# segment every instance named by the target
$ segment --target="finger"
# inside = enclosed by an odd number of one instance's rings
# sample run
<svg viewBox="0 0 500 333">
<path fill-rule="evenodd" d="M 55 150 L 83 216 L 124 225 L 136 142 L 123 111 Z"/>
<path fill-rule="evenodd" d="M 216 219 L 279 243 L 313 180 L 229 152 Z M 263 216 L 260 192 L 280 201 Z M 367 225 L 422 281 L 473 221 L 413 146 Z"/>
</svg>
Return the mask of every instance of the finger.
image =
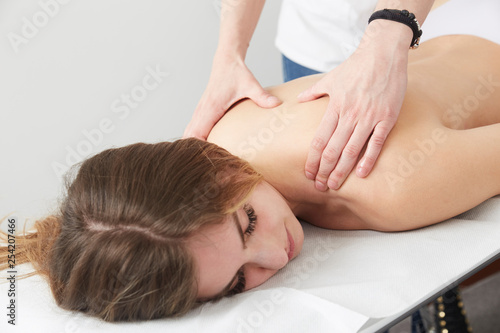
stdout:
<svg viewBox="0 0 500 333">
<path fill-rule="evenodd" d="M 202 124 L 202 125 L 197 127 L 193 125 L 188 125 L 188 126 L 185 130 L 182 137 L 183 139 L 185 138 L 194 137 L 202 140 L 206 140 L 210 131 L 213 126 L 208 129 L 207 127 Z"/>
<path fill-rule="evenodd" d="M 318 98 L 322 96 L 326 95 L 326 93 L 322 86 L 318 85 L 319 84 L 314 84 L 314 85 L 300 93 L 297 97 L 298 102 L 300 103 L 310 101 Z"/>
<path fill-rule="evenodd" d="M 359 163 L 357 167 L 356 174 L 360 177 L 366 177 L 371 171 L 379 155 L 388 135 L 393 127 L 388 125 L 381 122 L 375 128 L 371 137 L 368 142 L 367 148 L 365 152 L 363 157 Z"/>
<path fill-rule="evenodd" d="M 183 138 L 190 137 L 194 137 L 198 138 L 202 140 L 206 140 L 209 134 L 213 127 L 220 119 L 225 112 L 220 112 L 212 109 L 208 109 L 204 111 L 202 107 L 198 107 L 195 111 L 193 116 L 190 122 L 184 131 Z"/>
<path fill-rule="evenodd" d="M 280 99 L 264 90 L 260 88 L 257 92 L 249 95 L 249 98 L 253 100 L 259 107 L 266 108 L 272 108 L 277 106 L 281 104 L 282 102 Z"/>
<path fill-rule="evenodd" d="M 191 126 L 191 122 L 189 122 L 183 133 L 182 138 L 183 139 L 193 136 L 192 133 Z"/>
<path fill-rule="evenodd" d="M 207 135 L 204 135 L 202 131 L 198 131 L 198 129 L 194 129 L 193 125 L 192 127 L 192 122 L 190 122 L 186 128 L 183 134 L 182 139 L 193 137 L 196 138 L 203 140 L 207 140 L 205 139 L 208 137 L 208 133 Z"/>
<path fill-rule="evenodd" d="M 334 169 L 343 150 L 350 138 L 354 130 L 354 125 L 343 122 L 341 118 L 339 121 L 338 127 L 333 134 L 322 154 L 318 171 L 316 178 L 316 188 L 319 190 L 324 191 L 328 189 L 327 182 L 329 176 Z"/>
<path fill-rule="evenodd" d="M 364 126 L 357 125 L 349 140 L 343 149 L 339 160 L 333 171 L 331 173 L 328 179 L 328 188 L 335 190 L 339 189 L 355 165 L 361 151 L 372 131 L 372 128 L 368 126 Z"/>
<path fill-rule="evenodd" d="M 321 121 L 315 134 L 315 136 L 311 142 L 310 147 L 308 151 L 308 155 L 306 159 L 305 168 L 305 173 L 307 178 L 311 180 L 315 180 L 318 170 L 319 170 L 320 162 L 323 151 L 328 143 L 337 126 L 338 120 L 338 114 L 334 112 L 328 112 L 329 108 L 327 106 L 327 110 L 324 115 Z"/>
</svg>

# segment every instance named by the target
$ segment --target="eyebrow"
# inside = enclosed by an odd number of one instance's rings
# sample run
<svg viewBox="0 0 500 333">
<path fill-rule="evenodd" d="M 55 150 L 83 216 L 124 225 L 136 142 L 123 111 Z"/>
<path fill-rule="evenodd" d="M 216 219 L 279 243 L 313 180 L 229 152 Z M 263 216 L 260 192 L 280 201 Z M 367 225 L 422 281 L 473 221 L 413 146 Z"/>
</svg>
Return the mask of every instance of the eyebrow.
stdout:
<svg viewBox="0 0 500 333">
<path fill-rule="evenodd" d="M 233 212 L 233 223 L 234 221 L 236 225 L 239 232 L 242 243 L 242 248 L 245 249 L 246 247 L 244 237 L 244 233 L 241 227 L 241 224 L 238 217 L 237 212 Z"/>
</svg>

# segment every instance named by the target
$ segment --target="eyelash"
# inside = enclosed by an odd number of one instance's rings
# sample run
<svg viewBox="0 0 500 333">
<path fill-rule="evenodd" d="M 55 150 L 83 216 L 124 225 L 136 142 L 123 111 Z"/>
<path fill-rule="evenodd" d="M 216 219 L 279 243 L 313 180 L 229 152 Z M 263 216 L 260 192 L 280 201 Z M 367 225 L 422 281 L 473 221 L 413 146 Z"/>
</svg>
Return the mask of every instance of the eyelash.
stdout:
<svg viewBox="0 0 500 333">
<path fill-rule="evenodd" d="M 256 223 L 257 217 L 254 210 L 250 205 L 245 205 L 244 208 L 249 220 L 249 224 L 245 232 L 246 235 L 252 235 L 255 229 L 255 225 Z M 241 267 L 237 274 L 237 283 L 235 287 L 230 290 L 229 294 L 232 295 L 237 294 L 242 292 L 245 287 L 246 282 L 243 270 Z"/>
<path fill-rule="evenodd" d="M 245 287 L 246 282 L 245 277 L 243 272 L 243 268 L 240 268 L 240 269 L 237 274 L 237 283 L 235 287 L 230 290 L 228 294 L 230 295 L 234 295 L 242 292 Z"/>
<path fill-rule="evenodd" d="M 250 235 L 252 235 L 253 231 L 254 231 L 257 218 L 257 217 L 254 210 L 251 206 L 248 205 L 244 207 L 244 209 L 247 215 L 249 220 L 249 224 L 246 230 L 245 229 L 245 234 Z"/>
</svg>

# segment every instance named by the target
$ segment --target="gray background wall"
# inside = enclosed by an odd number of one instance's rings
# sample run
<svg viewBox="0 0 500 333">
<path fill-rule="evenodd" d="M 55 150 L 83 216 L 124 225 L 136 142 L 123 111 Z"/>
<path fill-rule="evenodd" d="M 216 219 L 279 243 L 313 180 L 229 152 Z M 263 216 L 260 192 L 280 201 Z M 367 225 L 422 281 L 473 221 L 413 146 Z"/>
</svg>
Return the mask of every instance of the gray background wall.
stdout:
<svg viewBox="0 0 500 333">
<path fill-rule="evenodd" d="M 184 0 L 180 1 L 136 0 L 1 0 L 0 8 L 0 218 L 12 213 L 22 217 L 39 217 L 52 213 L 62 190 L 62 172 L 72 164 L 107 148 L 137 142 L 155 142 L 180 138 L 208 82 L 213 55 L 217 44 L 220 12 L 220 0 Z M 273 45 L 281 0 L 270 0 L 266 4 L 247 55 L 247 64 L 264 87 L 282 83 L 280 55 Z M 149 72 L 161 72 L 155 81 Z M 125 95 L 136 96 L 127 104 Z"/>
</svg>

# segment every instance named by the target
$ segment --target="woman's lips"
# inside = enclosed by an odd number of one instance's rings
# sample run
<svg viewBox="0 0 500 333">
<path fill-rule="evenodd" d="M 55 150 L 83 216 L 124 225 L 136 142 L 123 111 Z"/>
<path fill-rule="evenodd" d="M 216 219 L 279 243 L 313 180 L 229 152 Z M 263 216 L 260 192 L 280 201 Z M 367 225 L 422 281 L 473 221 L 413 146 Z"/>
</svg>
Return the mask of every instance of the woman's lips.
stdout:
<svg viewBox="0 0 500 333">
<path fill-rule="evenodd" d="M 295 246 L 293 238 L 289 232 L 287 228 L 286 230 L 289 244 L 288 253 L 288 257 L 289 261 L 293 258 Z"/>
</svg>

